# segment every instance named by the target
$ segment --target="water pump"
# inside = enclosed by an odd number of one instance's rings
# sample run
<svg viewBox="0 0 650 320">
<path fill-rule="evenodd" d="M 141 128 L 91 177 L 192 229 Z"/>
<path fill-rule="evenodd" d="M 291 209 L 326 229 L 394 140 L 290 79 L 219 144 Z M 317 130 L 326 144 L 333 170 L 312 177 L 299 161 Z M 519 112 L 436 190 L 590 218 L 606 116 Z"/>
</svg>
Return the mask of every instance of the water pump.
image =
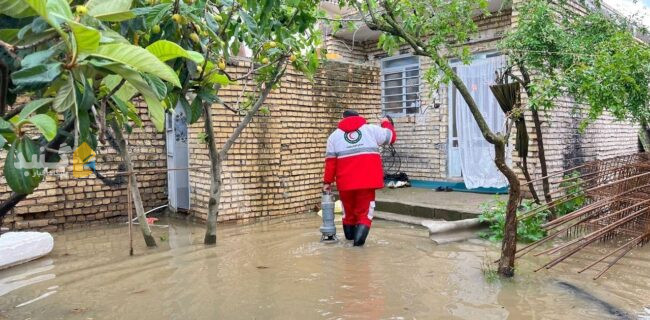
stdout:
<svg viewBox="0 0 650 320">
<path fill-rule="evenodd" d="M 339 241 L 336 235 L 336 227 L 334 223 L 335 203 L 332 194 L 329 192 L 324 192 L 322 198 L 322 202 L 321 206 L 322 210 L 322 218 L 323 222 L 320 228 L 322 234 L 321 238 L 321 242 L 326 242 L 330 243 Z"/>
</svg>

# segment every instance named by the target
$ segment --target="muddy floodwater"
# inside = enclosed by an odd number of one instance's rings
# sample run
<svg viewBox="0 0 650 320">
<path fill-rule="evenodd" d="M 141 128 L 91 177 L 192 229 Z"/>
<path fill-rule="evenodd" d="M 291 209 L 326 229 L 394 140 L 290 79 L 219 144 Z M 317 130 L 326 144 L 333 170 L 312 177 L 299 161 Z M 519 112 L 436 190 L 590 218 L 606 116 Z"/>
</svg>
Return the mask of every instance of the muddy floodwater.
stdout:
<svg viewBox="0 0 650 320">
<path fill-rule="evenodd" d="M 595 248 L 548 271 L 532 272 L 544 259 L 531 256 L 519 261 L 515 280 L 486 281 L 481 267 L 488 257 L 496 258 L 499 246 L 478 240 L 440 246 L 431 244 L 426 229 L 392 222 L 375 221 L 365 248 L 355 248 L 347 241 L 328 245 L 319 242 L 319 219 L 316 215 L 283 218 L 242 226 L 220 225 L 217 247 L 202 246 L 203 226 L 166 218 L 157 224 L 169 224 L 169 228 L 153 228 L 160 248 L 146 249 L 141 238 L 136 232 L 135 256 L 129 257 L 127 226 L 123 224 L 71 230 L 54 234 L 56 248 L 48 257 L 0 272 L 0 319 L 650 319 L 650 246 L 633 251 L 600 280 L 592 281 L 591 274 L 576 274 L 587 258 L 602 254 L 604 248 Z"/>
</svg>

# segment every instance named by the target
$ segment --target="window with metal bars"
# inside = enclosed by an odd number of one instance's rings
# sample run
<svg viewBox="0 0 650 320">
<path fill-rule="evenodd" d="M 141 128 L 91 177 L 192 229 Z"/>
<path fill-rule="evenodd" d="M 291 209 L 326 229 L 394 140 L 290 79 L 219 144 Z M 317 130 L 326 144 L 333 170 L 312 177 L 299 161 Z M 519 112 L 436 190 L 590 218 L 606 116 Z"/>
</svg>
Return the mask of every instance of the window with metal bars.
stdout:
<svg viewBox="0 0 650 320">
<path fill-rule="evenodd" d="M 420 66 L 419 57 L 410 55 L 404 55 L 400 56 L 385 58 L 381 62 L 382 109 L 383 113 L 393 116 L 398 116 L 408 114 L 414 114 L 419 112 L 420 102 Z"/>
</svg>

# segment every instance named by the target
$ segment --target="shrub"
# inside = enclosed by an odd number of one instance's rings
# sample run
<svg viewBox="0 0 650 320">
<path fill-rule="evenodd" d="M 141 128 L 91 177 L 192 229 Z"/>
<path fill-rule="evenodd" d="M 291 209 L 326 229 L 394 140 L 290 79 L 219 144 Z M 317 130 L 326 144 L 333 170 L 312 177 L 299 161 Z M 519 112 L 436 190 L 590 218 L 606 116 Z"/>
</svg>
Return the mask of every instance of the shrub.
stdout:
<svg viewBox="0 0 650 320">
<path fill-rule="evenodd" d="M 479 221 L 489 223 L 489 228 L 487 231 L 479 233 L 479 237 L 493 241 L 502 241 L 504 234 L 506 208 L 507 202 L 496 196 L 495 200 L 485 203 L 481 206 L 482 212 L 479 217 Z M 544 210 L 534 216 L 518 222 L 517 229 L 517 237 L 518 241 L 527 242 L 533 242 L 541 239 L 546 236 L 546 232 L 541 225 L 545 223 L 549 212 Z M 517 214 L 519 215 L 538 207 L 533 201 L 528 200 L 524 200 L 518 209 Z"/>
<path fill-rule="evenodd" d="M 556 208 L 556 213 L 558 217 L 565 215 L 574 211 L 580 208 L 585 204 L 586 198 L 583 190 L 582 183 L 582 179 L 578 178 L 580 176 L 580 172 L 574 171 L 573 172 L 564 176 L 563 180 L 560 184 L 560 188 L 566 188 L 565 194 L 570 198 L 575 197 L 576 198 L 560 204 Z"/>
</svg>

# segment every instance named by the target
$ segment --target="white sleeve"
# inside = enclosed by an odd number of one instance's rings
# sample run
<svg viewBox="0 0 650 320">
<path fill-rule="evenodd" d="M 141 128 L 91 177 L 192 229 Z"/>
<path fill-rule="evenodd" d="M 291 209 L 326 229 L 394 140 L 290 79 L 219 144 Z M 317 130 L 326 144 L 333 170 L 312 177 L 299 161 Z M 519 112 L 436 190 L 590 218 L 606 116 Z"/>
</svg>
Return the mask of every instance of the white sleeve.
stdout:
<svg viewBox="0 0 650 320">
<path fill-rule="evenodd" d="M 337 157 L 335 148 L 333 140 L 331 134 L 327 141 L 326 153 L 325 157 L 328 158 L 335 158 Z"/>
<path fill-rule="evenodd" d="M 390 144 L 390 142 L 392 138 L 392 131 L 389 129 L 381 127 L 377 125 L 368 125 L 371 135 L 375 140 L 378 145 L 383 145 Z"/>
</svg>

